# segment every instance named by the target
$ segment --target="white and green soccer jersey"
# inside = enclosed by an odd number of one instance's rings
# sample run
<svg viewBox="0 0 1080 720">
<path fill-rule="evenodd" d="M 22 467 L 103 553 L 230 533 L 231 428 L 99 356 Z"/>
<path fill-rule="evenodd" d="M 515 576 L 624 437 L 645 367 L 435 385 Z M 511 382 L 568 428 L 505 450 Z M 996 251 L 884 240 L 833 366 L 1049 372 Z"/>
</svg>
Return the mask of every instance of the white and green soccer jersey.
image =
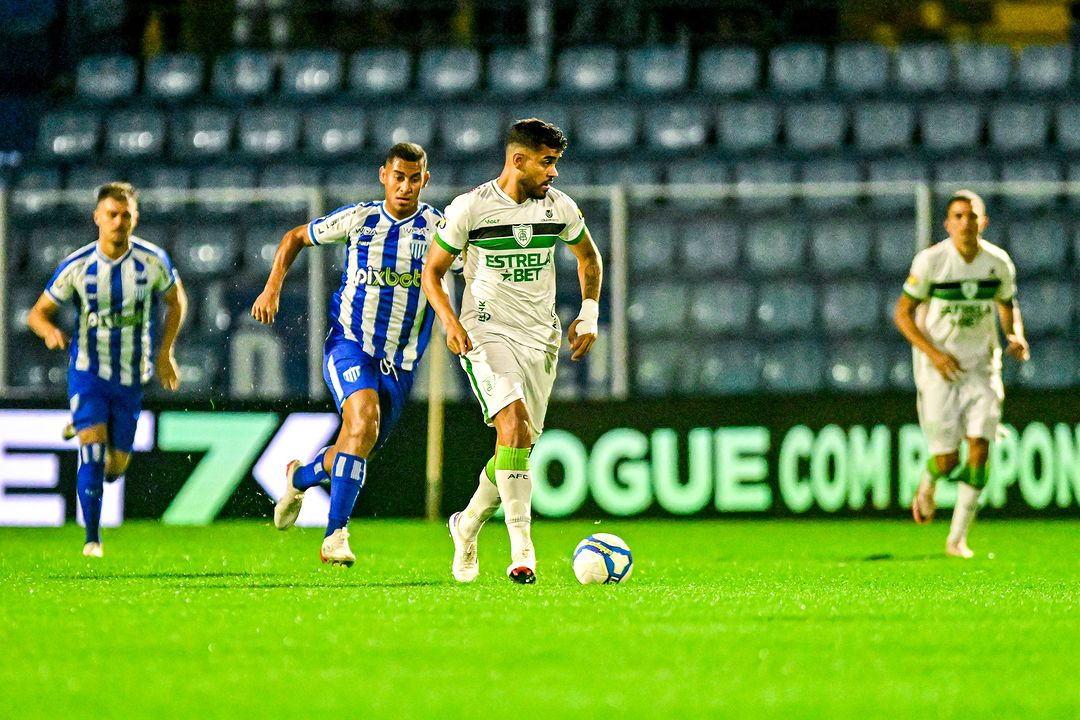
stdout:
<svg viewBox="0 0 1080 720">
<path fill-rule="evenodd" d="M 939 348 L 956 357 L 964 371 L 1000 372 L 1001 360 L 996 303 L 1012 301 L 1016 293 L 1015 268 L 1008 254 L 1002 249 L 980 238 L 978 253 L 970 263 L 965 261 L 951 240 L 942 241 L 918 253 L 902 290 L 911 297 L 924 303 L 915 321 L 923 333 Z M 921 352 L 916 351 L 915 371 L 917 379 L 930 363 Z"/>
<path fill-rule="evenodd" d="M 503 335 L 532 348 L 557 351 L 561 341 L 561 328 L 555 309 L 555 247 L 558 242 L 576 244 L 585 234 L 585 224 L 577 205 L 561 191 L 551 187 L 543 199 L 530 199 L 518 204 L 503 192 L 493 180 L 454 199 L 445 212 L 445 221 L 436 234 L 436 242 L 453 255 L 465 252 L 464 273 L 466 282 L 460 317 L 463 326 L 474 340 L 485 334 Z"/>
</svg>

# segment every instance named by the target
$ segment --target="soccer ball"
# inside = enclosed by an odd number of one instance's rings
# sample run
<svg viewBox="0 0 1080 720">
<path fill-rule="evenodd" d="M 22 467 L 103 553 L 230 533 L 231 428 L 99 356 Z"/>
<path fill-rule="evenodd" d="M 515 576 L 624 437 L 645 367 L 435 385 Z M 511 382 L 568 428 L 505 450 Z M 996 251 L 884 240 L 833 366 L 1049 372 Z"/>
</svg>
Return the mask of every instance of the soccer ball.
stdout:
<svg viewBox="0 0 1080 720">
<path fill-rule="evenodd" d="M 573 569 L 580 584 L 602 584 L 623 582 L 629 578 L 632 572 L 633 560 L 630 549 L 622 539 L 610 533 L 595 533 L 582 540 L 575 549 L 573 557 Z"/>
</svg>

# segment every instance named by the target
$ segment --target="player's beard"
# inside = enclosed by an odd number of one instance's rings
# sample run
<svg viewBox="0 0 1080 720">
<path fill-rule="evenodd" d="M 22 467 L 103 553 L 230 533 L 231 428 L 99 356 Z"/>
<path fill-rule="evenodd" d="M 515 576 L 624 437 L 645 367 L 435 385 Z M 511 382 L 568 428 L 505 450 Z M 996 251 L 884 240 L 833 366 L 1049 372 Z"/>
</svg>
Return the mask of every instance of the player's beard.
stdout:
<svg viewBox="0 0 1080 720">
<path fill-rule="evenodd" d="M 543 183 L 533 183 L 530 181 L 525 187 L 526 197 L 530 199 L 544 199 L 546 196 L 548 188 L 545 188 Z"/>
</svg>

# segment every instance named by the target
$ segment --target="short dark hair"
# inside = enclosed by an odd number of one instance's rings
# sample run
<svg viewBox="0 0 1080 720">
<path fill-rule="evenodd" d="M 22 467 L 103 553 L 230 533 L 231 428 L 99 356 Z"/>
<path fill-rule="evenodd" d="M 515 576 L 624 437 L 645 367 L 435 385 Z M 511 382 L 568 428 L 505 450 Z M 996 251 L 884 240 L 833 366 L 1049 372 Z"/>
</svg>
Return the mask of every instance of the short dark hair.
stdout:
<svg viewBox="0 0 1080 720">
<path fill-rule="evenodd" d="M 418 144 L 410 142 L 402 142 L 394 145 L 388 151 L 385 161 L 385 166 L 389 166 L 394 158 L 399 158 L 407 162 L 419 162 L 425 169 L 427 166 L 427 154 L 423 147 Z"/>
<path fill-rule="evenodd" d="M 564 153 L 568 145 L 567 138 L 561 129 L 555 125 L 536 118 L 528 118 L 515 121 L 509 129 L 507 136 L 507 146 L 517 144 L 533 150 L 538 150 L 542 147 L 548 147 Z"/>
<path fill-rule="evenodd" d="M 973 210 L 979 215 L 986 216 L 986 205 L 982 198 L 974 192 L 966 189 L 956 191 L 950 196 L 946 205 L 946 212 L 948 212 L 954 202 L 966 202 L 971 204 Z"/>
<path fill-rule="evenodd" d="M 134 187 L 130 183 L 118 181 L 114 181 L 105 184 L 99 187 L 97 193 L 97 204 L 107 198 L 111 198 L 120 202 L 131 203 L 137 203 L 138 194 Z"/>
</svg>

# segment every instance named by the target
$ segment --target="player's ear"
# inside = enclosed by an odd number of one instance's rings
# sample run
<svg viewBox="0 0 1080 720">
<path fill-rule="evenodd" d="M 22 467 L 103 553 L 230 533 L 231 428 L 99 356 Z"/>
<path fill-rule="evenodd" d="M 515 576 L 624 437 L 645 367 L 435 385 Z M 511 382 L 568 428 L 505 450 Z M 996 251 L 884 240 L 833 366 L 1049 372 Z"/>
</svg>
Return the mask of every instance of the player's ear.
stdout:
<svg viewBox="0 0 1080 720">
<path fill-rule="evenodd" d="M 989 222 L 988 216 L 984 215 L 980 216 L 979 223 L 979 229 L 980 233 L 984 232 L 988 226 Z"/>
<path fill-rule="evenodd" d="M 421 186 L 422 188 L 427 186 L 430 180 L 430 172 L 424 171 L 423 177 Z"/>
<path fill-rule="evenodd" d="M 385 166 L 380 166 L 379 171 L 379 180 L 381 184 L 385 186 L 387 182 L 387 172 Z"/>
</svg>

